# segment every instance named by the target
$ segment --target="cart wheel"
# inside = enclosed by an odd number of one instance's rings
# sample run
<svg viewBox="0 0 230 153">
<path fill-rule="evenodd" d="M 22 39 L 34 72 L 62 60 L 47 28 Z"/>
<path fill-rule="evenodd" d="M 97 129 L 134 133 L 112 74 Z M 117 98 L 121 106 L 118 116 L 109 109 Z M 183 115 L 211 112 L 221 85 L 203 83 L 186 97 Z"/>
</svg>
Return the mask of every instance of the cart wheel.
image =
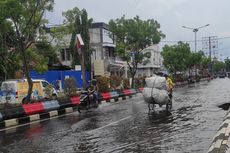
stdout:
<svg viewBox="0 0 230 153">
<path fill-rule="evenodd" d="M 166 111 L 169 111 L 169 104 L 166 104 Z"/>
<path fill-rule="evenodd" d="M 166 105 L 166 111 L 168 111 L 172 109 L 172 100 L 170 99 L 168 103 Z"/>
<path fill-rule="evenodd" d="M 170 104 L 169 102 L 170 106 L 170 109 L 172 109 L 172 99 L 170 99 Z"/>
</svg>

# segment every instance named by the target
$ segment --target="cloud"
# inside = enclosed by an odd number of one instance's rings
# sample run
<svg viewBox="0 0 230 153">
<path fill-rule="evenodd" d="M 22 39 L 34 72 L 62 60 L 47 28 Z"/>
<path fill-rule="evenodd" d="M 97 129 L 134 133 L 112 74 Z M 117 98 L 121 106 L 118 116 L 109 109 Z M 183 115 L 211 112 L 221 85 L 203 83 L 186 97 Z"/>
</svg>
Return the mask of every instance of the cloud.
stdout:
<svg viewBox="0 0 230 153">
<path fill-rule="evenodd" d="M 230 12 L 229 8 L 230 4 L 229 0 L 164 0 L 64 0 L 55 0 L 54 13 L 47 13 L 47 18 L 49 18 L 51 22 L 59 24 L 63 21 L 62 12 L 72 8 L 77 7 L 81 9 L 85 8 L 90 16 L 95 20 L 93 21 L 107 22 L 112 19 L 120 18 L 124 13 L 128 19 L 129 18 L 139 15 L 143 19 L 147 19 L 152 18 L 157 20 L 161 25 L 161 29 L 166 35 L 166 39 L 171 40 L 194 40 L 194 34 L 191 30 L 182 28 L 182 25 L 195 28 L 209 23 L 210 26 L 199 30 L 197 34 L 197 39 L 208 36 L 230 36 L 229 30 L 230 24 L 230 20 L 228 20 Z M 202 48 L 201 42 L 198 42 L 198 49 Z M 230 40 L 227 40 L 223 43 L 230 43 Z M 191 47 L 193 47 L 195 43 L 191 43 Z M 230 53 L 225 52 L 224 54 L 229 54 L 230 57 Z"/>
</svg>

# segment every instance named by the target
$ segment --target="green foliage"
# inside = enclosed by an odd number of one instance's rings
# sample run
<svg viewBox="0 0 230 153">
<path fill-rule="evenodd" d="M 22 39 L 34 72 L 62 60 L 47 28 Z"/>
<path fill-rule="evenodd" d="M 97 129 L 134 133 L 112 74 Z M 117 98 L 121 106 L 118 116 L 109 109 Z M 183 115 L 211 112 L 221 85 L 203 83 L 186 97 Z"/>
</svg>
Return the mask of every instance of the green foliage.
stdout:
<svg viewBox="0 0 230 153">
<path fill-rule="evenodd" d="M 211 59 L 208 57 L 204 57 L 203 55 L 201 62 L 202 68 L 207 69 L 209 66 L 211 62 Z"/>
<path fill-rule="evenodd" d="M 88 15 L 86 9 L 80 10 L 76 7 L 71 10 L 69 10 L 65 12 L 63 12 L 63 16 L 65 17 L 64 23 L 72 34 L 70 44 L 70 50 L 73 58 L 73 62 L 72 64 L 73 68 L 76 64 L 79 65 L 80 63 L 80 55 L 77 53 L 75 43 L 76 38 L 76 34 L 81 34 L 82 38 L 84 42 L 83 50 L 85 54 L 85 60 L 86 70 L 90 70 L 91 68 L 91 51 L 89 47 L 89 40 L 90 42 L 89 33 L 89 27 L 91 27 L 92 19 L 88 19 Z"/>
<path fill-rule="evenodd" d="M 195 69 L 199 68 L 203 71 L 205 72 L 205 69 L 209 69 L 208 68 L 211 62 L 211 59 L 207 57 L 205 57 L 203 52 L 202 51 L 196 52 L 191 52 L 190 49 L 189 44 L 181 42 L 178 43 L 178 44 L 171 46 L 166 45 L 163 47 L 163 51 L 161 53 L 164 59 L 163 64 L 167 70 L 171 73 L 174 73 L 174 77 L 175 81 L 179 81 L 184 79 L 182 79 L 176 78 L 176 72 L 180 72 L 184 73 L 188 70 L 190 76 L 191 74 L 191 69 Z M 202 73 L 203 75 L 203 72 L 201 72 Z"/>
<path fill-rule="evenodd" d="M 124 86 L 124 89 L 128 89 L 131 88 L 129 79 L 127 78 L 126 77 L 123 81 L 125 82 L 123 82 Z"/>
<path fill-rule="evenodd" d="M 189 58 L 190 53 L 191 53 L 190 49 L 189 44 L 181 42 L 178 42 L 178 44 L 171 46 L 165 45 L 163 48 L 163 52 L 162 50 L 161 55 L 163 56 L 164 62 L 163 60 L 163 65 L 172 73 L 176 73 L 178 71 L 185 71 L 187 67 L 188 63 L 191 64 Z"/>
<path fill-rule="evenodd" d="M 224 62 L 220 61 L 217 61 L 213 63 L 213 69 L 214 73 L 218 73 L 219 71 L 223 71 L 225 69 L 225 65 L 226 66 Z"/>
<path fill-rule="evenodd" d="M 13 48 L 11 48 L 15 45 L 15 41 L 16 40 L 12 39 L 15 35 L 15 33 L 13 29 L 12 24 L 10 21 L 6 20 L 6 16 L 4 15 L 4 11 L 1 11 L 0 14 L 0 78 L 14 78 L 14 74 L 16 70 L 20 69 L 21 63 L 18 54 L 14 52 Z M 1 5 L 0 7 L 1 9 Z"/>
<path fill-rule="evenodd" d="M 109 90 L 109 85 L 108 87 L 109 83 L 109 78 L 104 76 L 101 76 L 96 78 L 98 82 L 98 83 L 99 92 L 108 92 Z"/>
<path fill-rule="evenodd" d="M 117 87 L 121 85 L 122 81 L 122 80 L 119 76 L 113 75 L 111 76 L 110 77 L 110 85 L 112 89 L 116 89 Z"/>
<path fill-rule="evenodd" d="M 134 76 L 135 76 L 138 64 L 141 64 L 144 58 L 147 57 L 147 54 L 142 54 L 142 50 L 148 46 L 159 43 L 161 39 L 165 37 L 165 35 L 158 29 L 160 29 L 160 25 L 157 21 L 152 19 L 146 20 L 141 20 L 138 15 L 132 19 L 126 19 L 124 15 L 123 17 L 119 18 L 121 19 L 111 20 L 109 22 L 109 30 L 112 32 L 111 37 L 113 40 L 115 37 L 116 44 L 117 42 L 116 49 L 117 55 L 121 56 L 127 63 L 129 67 L 130 72 L 133 79 L 131 80 L 134 80 Z M 132 85 L 133 87 L 133 82 Z"/>
<path fill-rule="evenodd" d="M 135 88 L 138 88 L 146 86 L 145 85 L 145 78 L 147 77 L 137 77 L 139 78 L 135 78 Z"/>
<path fill-rule="evenodd" d="M 18 55 L 14 52 L 8 52 L 5 50 L 1 50 L 0 48 L 0 77 L 8 78 L 12 78 L 13 80 L 16 71 L 19 70 L 22 64 Z"/>
<path fill-rule="evenodd" d="M 48 43 L 44 41 L 42 42 L 37 42 L 35 45 L 36 49 L 35 50 L 37 54 L 41 55 L 48 60 L 48 66 L 52 66 L 54 64 L 58 63 L 59 61 L 57 57 L 57 53 L 55 52 L 55 48 L 54 48 Z"/>
<path fill-rule="evenodd" d="M 199 52 L 191 52 L 188 56 L 187 63 L 186 61 L 186 66 L 189 70 L 189 77 L 190 75 L 190 71 L 193 67 L 198 68 L 196 67 L 200 66 L 200 64 L 202 60 L 202 54 Z"/>
<path fill-rule="evenodd" d="M 81 33 L 80 31 L 83 40 L 84 42 L 83 50 L 85 54 L 84 53 L 85 57 L 84 55 L 85 60 L 86 70 L 90 71 L 91 69 L 91 51 L 89 45 L 90 44 L 89 29 L 91 26 L 92 19 L 88 19 L 88 15 L 86 10 L 84 8 L 81 12 L 81 22 L 82 20 L 81 27 Z"/>
<path fill-rule="evenodd" d="M 226 70 L 228 72 L 230 72 L 230 59 L 226 58 L 225 60 Z"/>
<path fill-rule="evenodd" d="M 27 49 L 26 54 L 26 58 L 31 60 L 28 62 L 30 63 L 28 63 L 30 67 L 30 69 L 34 69 L 36 71 L 40 73 L 42 73 L 48 70 L 48 57 L 45 57 L 37 51 L 37 48 L 36 48 L 31 47 Z"/>
<path fill-rule="evenodd" d="M 76 81 L 75 78 L 66 78 L 64 81 L 64 91 L 66 95 L 70 97 L 76 95 L 77 93 Z"/>
<path fill-rule="evenodd" d="M 31 45 L 35 43 L 36 39 L 38 38 L 39 30 L 43 24 L 47 22 L 47 21 L 42 19 L 43 16 L 45 11 L 49 11 L 53 10 L 54 0 L 3 0 L 1 1 L 0 2 L 0 9 L 1 11 L 0 16 L 0 20 L 7 24 L 8 21 L 9 28 L 12 32 L 12 34 L 7 36 L 9 36 L 9 40 L 11 40 L 11 45 L 7 45 L 12 47 L 15 52 L 20 53 L 23 65 L 23 69 L 29 84 L 28 95 L 29 99 L 30 99 L 32 92 L 32 85 L 33 85 L 29 72 L 29 67 L 28 63 L 30 63 L 30 59 L 27 58 L 31 56 L 27 54 L 27 49 L 31 47 Z M 43 71 L 44 67 L 40 65 L 36 68 Z M 40 62 L 44 64 L 44 61 Z M 43 60 L 42 58 L 39 59 Z"/>
<path fill-rule="evenodd" d="M 65 25 L 61 25 L 57 27 L 54 27 L 50 28 L 49 32 L 48 30 L 50 37 L 51 35 L 51 41 L 49 37 L 49 40 L 50 42 L 54 42 L 55 44 L 55 49 L 58 50 L 59 50 L 64 47 L 70 44 L 66 43 L 69 41 L 67 39 L 66 41 L 66 36 L 72 33 L 72 31 L 70 31 L 70 29 Z M 46 42 L 48 41 L 46 37 L 42 38 L 41 39 L 41 40 Z"/>
<path fill-rule="evenodd" d="M 45 87 L 44 91 L 46 96 L 46 98 L 51 98 L 53 94 L 54 90 L 53 92 L 53 86 L 49 84 L 49 85 Z"/>
</svg>

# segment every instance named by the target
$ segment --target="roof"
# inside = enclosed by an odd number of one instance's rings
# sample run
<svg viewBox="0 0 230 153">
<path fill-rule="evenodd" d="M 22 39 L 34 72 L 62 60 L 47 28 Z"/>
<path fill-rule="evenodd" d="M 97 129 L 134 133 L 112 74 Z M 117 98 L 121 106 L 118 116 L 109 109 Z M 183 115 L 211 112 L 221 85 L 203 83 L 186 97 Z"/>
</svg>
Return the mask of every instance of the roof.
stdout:
<svg viewBox="0 0 230 153">
<path fill-rule="evenodd" d="M 107 24 L 103 22 L 94 22 L 96 23 L 92 23 L 92 28 L 103 28 L 108 30 L 108 24 Z"/>
</svg>

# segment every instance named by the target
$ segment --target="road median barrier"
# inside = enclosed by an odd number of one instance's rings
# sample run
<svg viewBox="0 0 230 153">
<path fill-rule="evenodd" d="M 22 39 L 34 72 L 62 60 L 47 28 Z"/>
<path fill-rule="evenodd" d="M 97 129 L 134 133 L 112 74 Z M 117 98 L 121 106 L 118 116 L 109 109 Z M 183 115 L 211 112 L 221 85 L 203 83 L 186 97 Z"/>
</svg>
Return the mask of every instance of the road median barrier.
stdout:
<svg viewBox="0 0 230 153">
<path fill-rule="evenodd" d="M 26 115 L 30 115 L 34 114 L 41 113 L 45 112 L 44 106 L 43 106 L 42 102 L 35 102 L 37 103 L 27 104 L 22 105 L 22 106 L 24 110 Z"/>
<path fill-rule="evenodd" d="M 100 100 L 103 102 L 114 102 L 124 100 L 130 98 L 132 98 L 132 96 L 143 91 L 143 88 L 138 88 L 140 89 L 127 89 L 120 91 L 114 91 L 102 93 L 100 93 L 101 97 Z"/>
<path fill-rule="evenodd" d="M 73 96 L 69 98 L 65 97 L 66 98 L 59 98 L 56 100 L 46 100 L 33 103 L 25 104 L 23 104 L 20 106 L 9 109 L 4 110 L 0 110 L 0 130 L 11 127 L 36 121 L 54 117 L 64 115 L 70 113 L 72 113 L 77 107 L 80 103 L 80 97 L 78 96 Z M 106 102 L 113 102 L 130 98 L 135 94 L 140 92 L 142 90 L 140 89 L 125 89 L 127 90 L 119 91 L 114 91 L 103 93 L 99 93 L 100 100 Z"/>
<path fill-rule="evenodd" d="M 101 93 L 102 99 L 102 101 L 109 101 L 111 98 L 111 96 L 109 92 L 104 92 L 106 93 Z"/>
<path fill-rule="evenodd" d="M 49 100 L 51 101 L 46 101 L 42 103 L 45 111 L 47 112 L 50 111 L 59 109 L 60 106 L 57 100 Z"/>
<path fill-rule="evenodd" d="M 78 101 L 79 97 L 78 99 L 73 99 L 72 101 L 70 97 L 61 97 L 63 98 L 58 98 L 59 108 L 61 110 L 66 108 L 71 107 L 76 104 L 81 102 L 80 101 L 80 99 L 78 103 Z"/>
<path fill-rule="evenodd" d="M 1 110 L 0 112 L 2 116 L 2 120 L 6 120 L 16 118 L 25 116 L 26 114 L 22 106 L 17 106 L 19 107 L 9 108 L 11 109 Z"/>
<path fill-rule="evenodd" d="M 228 148 L 230 147 L 228 144 L 230 140 L 229 141 L 230 129 L 230 109 L 229 109 L 225 117 L 223 122 L 218 130 L 216 134 L 213 138 L 212 142 L 209 148 L 208 153 L 227 153 L 229 152 Z"/>
<path fill-rule="evenodd" d="M 79 105 L 80 103 L 80 97 L 78 96 L 74 96 L 69 99 L 71 99 L 71 103 L 74 105 Z"/>
</svg>

